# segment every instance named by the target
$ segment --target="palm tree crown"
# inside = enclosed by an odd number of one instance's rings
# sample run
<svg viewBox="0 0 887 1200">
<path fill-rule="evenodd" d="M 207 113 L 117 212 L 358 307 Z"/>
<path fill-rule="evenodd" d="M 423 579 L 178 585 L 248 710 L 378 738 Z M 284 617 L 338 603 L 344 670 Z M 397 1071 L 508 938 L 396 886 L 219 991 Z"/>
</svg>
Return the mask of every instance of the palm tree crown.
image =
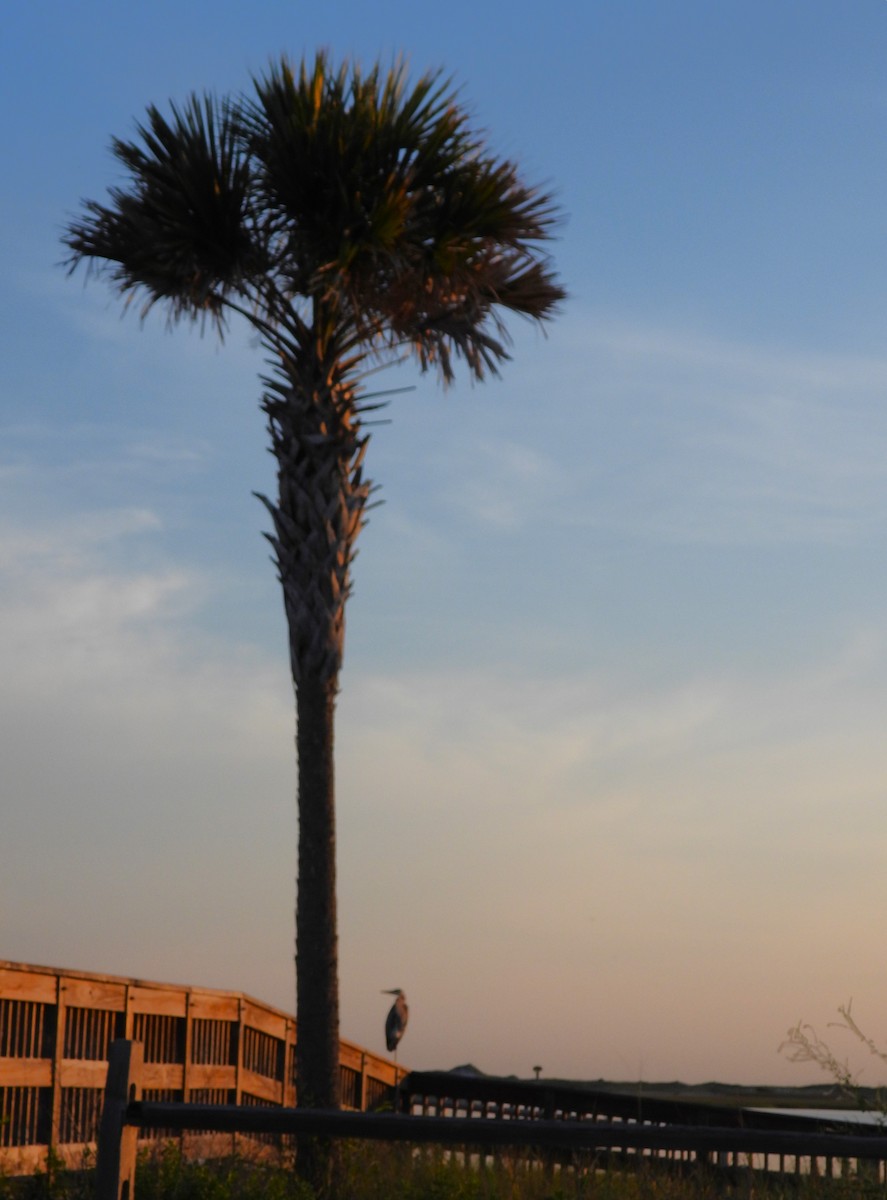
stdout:
<svg viewBox="0 0 887 1200">
<path fill-rule="evenodd" d="M 277 465 L 278 497 L 263 500 L 274 522 L 270 540 L 283 589 L 298 715 L 300 841 L 297 922 L 298 1085 L 301 1103 L 334 1104 L 339 1094 L 332 741 L 334 702 L 344 643 L 344 611 L 354 550 L 372 488 L 362 469 L 367 446 L 361 378 L 371 360 L 388 361 L 408 353 L 449 383 L 457 359 L 479 380 L 508 357 L 504 317 L 513 312 L 544 323 L 564 298 L 543 248 L 559 216 L 549 195 L 523 184 L 513 163 L 494 158 L 474 131 L 450 83 L 433 73 L 410 85 L 403 67 L 365 72 L 353 63 L 334 69 L 324 53 L 295 69 L 284 59 L 273 64 L 248 95 L 222 99 L 195 95 L 165 115 L 152 105 L 134 140 L 113 140 L 113 152 L 127 175 L 103 203 L 89 200 L 65 233 L 71 271 L 82 262 L 102 273 L 126 300 L 140 299 L 143 314 L 159 303 L 171 320 L 210 321 L 222 336 L 230 314 L 239 313 L 257 329 L 271 365 L 261 400 Z"/>
<path fill-rule="evenodd" d="M 106 263 L 110 279 L 124 295 L 143 293 L 147 308 L 163 300 L 173 317 L 224 319 L 225 309 L 242 311 L 268 336 L 274 327 L 307 334 L 318 308 L 345 352 L 365 354 L 410 344 L 425 366 L 434 364 L 451 380 L 454 351 L 478 377 L 507 356 L 500 313 L 510 310 L 543 321 L 563 296 L 540 249 L 558 216 L 549 196 L 522 185 L 514 165 L 488 155 L 448 83 L 432 73 L 409 90 L 403 67 L 363 74 L 356 65 L 333 71 L 323 53 L 296 74 L 286 60 L 273 65 L 265 78 L 254 80 L 255 96 L 230 102 L 196 95 L 166 118 L 153 105 L 135 143 L 114 139 L 113 152 L 130 174 L 130 189 L 111 188 L 109 205 L 87 201 L 85 218 L 71 223 L 65 238 L 72 267 L 84 259 Z"/>
</svg>

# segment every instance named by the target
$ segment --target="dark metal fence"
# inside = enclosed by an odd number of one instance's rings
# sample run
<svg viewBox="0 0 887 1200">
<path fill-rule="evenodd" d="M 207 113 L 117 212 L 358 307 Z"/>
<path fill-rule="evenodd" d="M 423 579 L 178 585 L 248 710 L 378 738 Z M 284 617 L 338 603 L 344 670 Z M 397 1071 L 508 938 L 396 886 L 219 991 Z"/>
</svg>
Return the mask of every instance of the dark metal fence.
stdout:
<svg viewBox="0 0 887 1200">
<path fill-rule="evenodd" d="M 453 1075 L 411 1075 L 403 1084 L 404 1112 L 378 1114 L 167 1103 L 153 1103 L 143 1098 L 139 1082 L 142 1070 L 140 1045 L 122 1041 L 113 1046 L 99 1145 L 98 1200 L 134 1200 L 136 1129 L 230 1133 L 252 1138 L 317 1136 L 452 1146 L 483 1156 L 511 1147 L 527 1159 L 587 1170 L 646 1162 L 748 1172 L 788 1172 L 883 1181 L 887 1139 L 881 1131 L 845 1133 L 777 1128 L 742 1128 L 738 1113 L 730 1128 L 712 1123 L 730 1110 L 707 1109 L 705 1124 L 674 1124 L 665 1117 L 696 1106 L 655 1102 L 656 1116 L 641 1120 L 625 1111 L 620 1120 L 599 1111 L 600 1105 L 633 1103 L 632 1098 L 600 1092 L 546 1089 L 507 1081 L 466 1079 Z M 572 1107 L 558 1104 L 568 1094 Z M 475 1092 L 473 1097 L 458 1098 L 460 1092 Z M 427 1115 L 432 1106 L 439 1115 Z"/>
</svg>

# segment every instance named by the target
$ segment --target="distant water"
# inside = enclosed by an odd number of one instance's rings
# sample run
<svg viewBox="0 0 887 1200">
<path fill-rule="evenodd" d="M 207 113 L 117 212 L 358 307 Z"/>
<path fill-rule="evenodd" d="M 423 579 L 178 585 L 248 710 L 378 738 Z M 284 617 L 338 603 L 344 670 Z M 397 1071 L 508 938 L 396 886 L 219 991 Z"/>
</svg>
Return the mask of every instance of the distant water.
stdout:
<svg viewBox="0 0 887 1200">
<path fill-rule="evenodd" d="M 884 1126 L 887 1134 L 887 1114 L 878 1112 L 849 1110 L 845 1109 L 765 1108 L 760 1108 L 756 1106 L 750 1111 L 769 1113 L 780 1115 L 814 1119 L 820 1121 L 832 1121 L 836 1123 Z"/>
</svg>

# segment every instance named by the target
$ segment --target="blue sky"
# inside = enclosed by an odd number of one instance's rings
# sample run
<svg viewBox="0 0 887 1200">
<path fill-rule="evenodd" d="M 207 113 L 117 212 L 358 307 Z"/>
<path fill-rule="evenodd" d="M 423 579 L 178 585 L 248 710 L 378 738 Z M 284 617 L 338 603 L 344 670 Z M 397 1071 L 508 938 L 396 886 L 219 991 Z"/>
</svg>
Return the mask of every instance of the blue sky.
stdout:
<svg viewBox="0 0 887 1200">
<path fill-rule="evenodd" d="M 858 1021 L 878 1040 L 887 973 L 879 947 L 887 842 L 887 565 L 886 2 L 649 0 L 449 5 L 439 13 L 401 2 L 118 4 L 35 1 L 8 6 L 0 48 L 3 128 L 0 407 L 0 749 L 5 830 L 0 892 L 0 943 L 6 958 L 230 988 L 291 1008 L 295 840 L 293 718 L 281 605 L 254 492 L 274 484 L 258 404 L 261 355 L 237 327 L 224 345 L 126 314 L 100 282 L 65 278 L 59 235 L 66 219 L 115 180 L 109 138 L 130 133 L 146 107 L 199 90 L 238 91 L 277 54 L 394 59 L 452 74 L 493 147 L 556 192 L 567 217 L 553 252 L 571 299 L 547 335 L 516 325 L 513 360 L 492 383 L 441 388 L 405 367 L 385 373 L 379 386 L 404 387 L 373 436 L 367 467 L 382 489 L 356 564 L 338 723 L 342 1033 L 380 1051 L 387 987 L 403 986 L 413 1008 L 401 1058 L 420 1068 L 472 1062 L 491 1072 L 601 1078 L 811 1082 L 818 1076 L 778 1055 L 779 1040 L 800 1016 L 823 1027 L 851 995 Z"/>
</svg>

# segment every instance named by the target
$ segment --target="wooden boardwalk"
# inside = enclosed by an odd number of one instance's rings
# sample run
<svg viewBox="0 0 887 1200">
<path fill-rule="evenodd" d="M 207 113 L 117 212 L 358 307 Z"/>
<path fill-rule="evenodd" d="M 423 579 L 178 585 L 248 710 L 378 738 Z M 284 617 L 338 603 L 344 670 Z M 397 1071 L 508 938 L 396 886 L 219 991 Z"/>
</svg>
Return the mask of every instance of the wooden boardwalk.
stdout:
<svg viewBox="0 0 887 1200">
<path fill-rule="evenodd" d="M 0 961 L 0 1172 L 27 1174 L 45 1165 L 48 1147 L 73 1166 L 83 1161 L 85 1148 L 94 1149 L 105 1086 L 111 1041 L 122 1037 L 142 1042 L 144 1098 L 151 1101 L 289 1107 L 296 1103 L 294 1075 L 296 1023 L 292 1016 L 243 994 Z M 344 1039 L 340 1044 L 343 1107 L 354 1110 L 371 1109 L 388 1096 L 406 1070 Z M 155 1131 L 143 1131 L 146 1137 L 159 1136 Z"/>
<path fill-rule="evenodd" d="M 579 1151 L 599 1166 L 662 1159 L 682 1167 L 703 1163 L 715 1168 L 887 1180 L 887 1140 L 883 1129 L 850 1127 L 829 1121 L 572 1086 L 433 1072 L 411 1072 L 348 1041 L 339 1043 L 343 1105 L 355 1115 L 397 1098 L 402 1114 L 353 1125 L 354 1116 L 293 1112 L 296 1023 L 292 1016 L 243 994 L 0 961 L 0 1172 L 17 1176 L 45 1167 L 49 1150 L 72 1167 L 93 1161 L 112 1044 L 122 1038 L 139 1044 L 139 1101 L 131 1121 L 141 1139 L 180 1138 L 187 1153 L 223 1154 L 238 1146 L 256 1148 L 322 1119 L 329 1121 L 331 1135 L 484 1146 L 519 1145 Z"/>
</svg>

